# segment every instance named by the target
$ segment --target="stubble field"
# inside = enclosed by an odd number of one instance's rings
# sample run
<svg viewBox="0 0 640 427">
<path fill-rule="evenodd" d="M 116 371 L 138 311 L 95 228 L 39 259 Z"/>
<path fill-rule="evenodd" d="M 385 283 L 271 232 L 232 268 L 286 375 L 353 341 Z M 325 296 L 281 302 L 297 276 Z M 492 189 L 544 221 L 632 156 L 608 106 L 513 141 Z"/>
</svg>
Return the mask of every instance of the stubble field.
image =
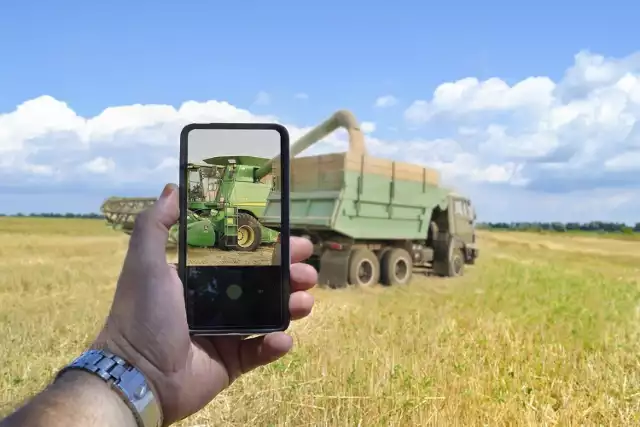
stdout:
<svg viewBox="0 0 640 427">
<path fill-rule="evenodd" d="M 206 248 L 189 248 L 187 254 L 187 265 L 229 265 L 233 266 L 252 265 L 270 265 L 273 251 L 273 245 L 263 245 L 253 252 L 230 251 Z M 168 248 L 167 255 L 168 262 L 177 263 L 177 247 L 175 248 Z"/>
<path fill-rule="evenodd" d="M 408 287 L 333 290 L 315 289 L 316 307 L 310 318 L 295 323 L 291 330 L 297 344 L 293 353 L 282 360 L 243 377 L 201 412 L 182 422 L 181 426 L 388 426 L 639 425 L 640 416 L 640 242 L 585 237 L 483 232 L 480 236 L 482 256 L 465 277 L 453 280 L 418 277 Z M 100 328 L 109 306 L 129 238 L 105 227 L 101 221 L 56 219 L 0 219 L 0 361 L 0 412 L 1 416 L 47 384 L 56 370 L 83 350 Z"/>
</svg>

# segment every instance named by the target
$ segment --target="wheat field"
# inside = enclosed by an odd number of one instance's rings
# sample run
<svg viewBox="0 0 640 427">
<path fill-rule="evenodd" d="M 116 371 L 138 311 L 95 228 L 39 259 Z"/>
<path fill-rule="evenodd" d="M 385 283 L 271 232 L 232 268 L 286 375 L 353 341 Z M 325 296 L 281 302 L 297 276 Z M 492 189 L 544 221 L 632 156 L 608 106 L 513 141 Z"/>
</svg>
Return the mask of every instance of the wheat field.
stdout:
<svg viewBox="0 0 640 427">
<path fill-rule="evenodd" d="M 479 237 L 482 251 L 479 261 L 461 278 L 452 280 L 417 277 L 408 287 L 333 290 L 315 289 L 316 306 L 311 316 L 291 327 L 297 346 L 287 358 L 245 376 L 201 412 L 181 422 L 180 426 L 444 426 L 639 425 L 640 413 L 640 242 L 585 237 L 482 232 Z M 129 237 L 109 229 L 99 220 L 0 218 L 0 361 L 0 415 L 4 415 L 28 396 L 45 386 L 57 369 L 77 355 L 94 338 L 107 312 Z"/>
</svg>

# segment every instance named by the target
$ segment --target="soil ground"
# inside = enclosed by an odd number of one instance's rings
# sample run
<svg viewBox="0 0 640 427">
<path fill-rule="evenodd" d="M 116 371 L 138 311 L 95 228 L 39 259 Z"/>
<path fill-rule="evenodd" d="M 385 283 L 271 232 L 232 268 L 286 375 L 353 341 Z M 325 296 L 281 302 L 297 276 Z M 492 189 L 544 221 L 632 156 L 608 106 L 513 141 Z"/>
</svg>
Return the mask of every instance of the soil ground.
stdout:
<svg viewBox="0 0 640 427">
<path fill-rule="evenodd" d="M 187 259 L 187 265 L 208 265 L 212 266 L 217 265 L 270 265 L 272 253 L 274 249 L 274 245 L 263 245 L 254 252 L 227 251 L 214 248 L 189 248 Z M 167 248 L 167 260 L 171 263 L 177 263 L 177 246 L 172 246 Z"/>
<path fill-rule="evenodd" d="M 263 245 L 254 252 L 227 251 L 216 249 L 189 248 L 187 256 L 187 265 L 270 265 L 273 249 L 273 245 Z"/>
</svg>

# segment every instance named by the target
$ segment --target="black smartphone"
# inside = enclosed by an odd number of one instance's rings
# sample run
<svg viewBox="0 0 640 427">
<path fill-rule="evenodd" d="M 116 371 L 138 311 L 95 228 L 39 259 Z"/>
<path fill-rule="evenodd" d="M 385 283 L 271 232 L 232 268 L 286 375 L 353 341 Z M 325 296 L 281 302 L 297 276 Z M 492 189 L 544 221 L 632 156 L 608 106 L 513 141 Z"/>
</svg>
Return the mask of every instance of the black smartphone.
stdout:
<svg viewBox="0 0 640 427">
<path fill-rule="evenodd" d="M 180 211 L 178 237 L 178 271 L 183 284 L 189 330 L 192 335 L 252 335 L 286 330 L 290 322 L 288 303 L 290 294 L 289 201 L 289 134 L 285 127 L 277 124 L 221 123 L 189 124 L 183 128 L 180 138 Z M 265 216 L 281 220 L 266 227 L 260 221 Z"/>
</svg>

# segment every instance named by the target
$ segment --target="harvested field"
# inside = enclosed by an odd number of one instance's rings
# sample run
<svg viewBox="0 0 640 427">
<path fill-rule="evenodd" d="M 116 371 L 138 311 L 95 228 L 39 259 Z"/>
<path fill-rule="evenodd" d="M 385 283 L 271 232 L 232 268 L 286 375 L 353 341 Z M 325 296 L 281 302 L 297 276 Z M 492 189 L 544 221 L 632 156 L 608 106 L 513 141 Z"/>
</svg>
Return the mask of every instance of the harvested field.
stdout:
<svg viewBox="0 0 640 427">
<path fill-rule="evenodd" d="M 317 307 L 309 318 L 291 325 L 296 345 L 294 351 L 282 360 L 242 378 L 199 413 L 181 422 L 179 426 L 494 426 L 583 425 L 632 426 L 640 422 L 640 242 L 585 237 L 485 232 L 480 234 L 481 256 L 464 277 L 451 280 L 416 276 L 414 282 L 404 287 L 331 290 L 313 289 Z M 129 237 L 104 227 L 101 221 L 56 219 L 0 219 L 0 319 L 2 373 L 0 377 L 0 411 L 3 415 L 46 384 L 57 369 L 78 354 L 96 334 L 108 310 Z"/>
<path fill-rule="evenodd" d="M 273 245 L 263 245 L 254 252 L 225 251 L 225 250 L 202 248 L 189 248 L 187 256 L 187 265 L 270 265 L 273 249 Z M 173 251 L 167 257 L 173 262 L 177 262 Z"/>
</svg>

